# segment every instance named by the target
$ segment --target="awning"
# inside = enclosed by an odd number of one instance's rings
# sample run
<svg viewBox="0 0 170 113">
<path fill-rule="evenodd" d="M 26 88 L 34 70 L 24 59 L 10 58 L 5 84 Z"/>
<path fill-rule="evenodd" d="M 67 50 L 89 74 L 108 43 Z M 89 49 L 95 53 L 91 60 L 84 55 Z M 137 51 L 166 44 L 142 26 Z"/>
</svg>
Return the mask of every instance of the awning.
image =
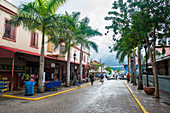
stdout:
<svg viewBox="0 0 170 113">
<path fill-rule="evenodd" d="M 2 46 L 0 46 L 0 58 L 13 58 L 14 54 L 17 53 L 21 53 L 30 55 L 39 56 L 40 56 L 40 54 L 28 51 L 14 48 L 10 47 Z M 53 57 L 45 55 L 44 57 L 47 58 L 55 60 L 67 62 L 67 60 L 60 59 Z M 75 62 L 77 64 L 79 64 L 81 63 Z M 73 61 L 71 61 L 69 62 L 74 63 Z M 84 63 L 83 65 L 85 65 Z"/>
<path fill-rule="evenodd" d="M 14 53 L 22 53 L 36 56 L 40 56 L 40 54 L 27 51 L 23 50 L 10 47 L 2 46 L 0 46 L 0 50 L 2 51 L 3 50 Z M 2 54 L 4 53 L 0 53 L 0 55 Z"/>
</svg>

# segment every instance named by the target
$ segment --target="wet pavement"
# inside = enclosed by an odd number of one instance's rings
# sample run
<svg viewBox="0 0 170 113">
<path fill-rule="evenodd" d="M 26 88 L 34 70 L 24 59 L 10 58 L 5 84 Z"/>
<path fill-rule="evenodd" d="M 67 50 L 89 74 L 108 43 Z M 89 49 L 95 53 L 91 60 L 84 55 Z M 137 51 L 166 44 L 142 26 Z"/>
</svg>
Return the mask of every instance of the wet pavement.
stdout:
<svg viewBox="0 0 170 113">
<path fill-rule="evenodd" d="M 100 82 L 96 83 L 92 86 L 88 86 L 68 92 L 48 98 L 36 101 L 22 100 L 18 99 L 4 98 L 0 97 L 0 113 L 40 113 L 91 113 L 142 113 L 141 109 L 139 107 L 124 84 L 123 80 L 105 80 L 105 81 L 102 85 Z"/>
<path fill-rule="evenodd" d="M 160 95 L 160 99 L 156 99 L 152 97 L 154 97 L 154 93 L 153 95 L 148 95 L 143 91 L 145 90 L 137 90 L 137 85 L 135 86 L 131 83 L 126 83 L 128 86 L 133 92 L 133 93 L 138 99 L 141 103 L 146 109 L 149 113 L 170 113 L 170 93 L 159 90 L 161 91 L 159 91 Z"/>
</svg>

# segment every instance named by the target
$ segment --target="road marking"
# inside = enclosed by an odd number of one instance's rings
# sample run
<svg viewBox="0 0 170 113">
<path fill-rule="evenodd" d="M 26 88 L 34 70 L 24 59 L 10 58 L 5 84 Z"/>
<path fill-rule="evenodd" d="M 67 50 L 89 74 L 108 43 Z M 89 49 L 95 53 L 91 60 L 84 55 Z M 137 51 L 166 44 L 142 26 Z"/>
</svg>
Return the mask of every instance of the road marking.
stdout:
<svg viewBox="0 0 170 113">
<path fill-rule="evenodd" d="M 133 97 L 141 109 L 142 109 L 143 113 L 149 113 L 149 112 L 145 110 L 147 109 L 143 106 L 142 105 L 139 100 L 138 100 L 130 89 L 125 82 L 124 80 L 124 83 Z"/>
<path fill-rule="evenodd" d="M 3 93 L 2 97 L 6 97 L 13 98 L 26 100 L 30 100 L 35 101 L 43 99 L 54 96 L 64 93 L 74 90 L 84 87 L 90 85 L 90 83 L 84 85 L 82 85 L 79 87 L 77 87 L 63 91 L 57 93 L 44 96 L 43 97 L 33 98 L 22 97 L 10 95 L 4 94 Z M 93 82 L 95 83 L 99 82 L 97 81 Z"/>
</svg>

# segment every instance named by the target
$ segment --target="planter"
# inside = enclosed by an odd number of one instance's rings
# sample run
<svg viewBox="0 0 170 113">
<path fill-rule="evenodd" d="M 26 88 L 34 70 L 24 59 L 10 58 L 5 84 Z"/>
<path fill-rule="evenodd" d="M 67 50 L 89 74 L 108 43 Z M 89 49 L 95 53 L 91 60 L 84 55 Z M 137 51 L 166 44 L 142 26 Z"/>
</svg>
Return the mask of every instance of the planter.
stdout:
<svg viewBox="0 0 170 113">
<path fill-rule="evenodd" d="M 155 88 L 153 87 L 145 87 L 144 89 L 145 93 L 149 95 L 153 95 L 154 91 L 155 93 Z"/>
</svg>

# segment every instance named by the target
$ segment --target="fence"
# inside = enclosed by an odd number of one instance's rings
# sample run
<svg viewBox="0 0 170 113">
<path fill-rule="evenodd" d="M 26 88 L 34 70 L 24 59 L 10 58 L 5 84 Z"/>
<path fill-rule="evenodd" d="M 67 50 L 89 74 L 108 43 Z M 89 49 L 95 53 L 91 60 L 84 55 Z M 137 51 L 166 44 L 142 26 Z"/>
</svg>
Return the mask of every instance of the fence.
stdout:
<svg viewBox="0 0 170 113">
<path fill-rule="evenodd" d="M 158 75 L 159 89 L 169 92 L 170 92 L 170 76 L 168 76 Z M 148 79 L 149 83 L 150 86 L 154 86 L 154 79 L 153 75 L 148 75 Z M 146 85 L 147 82 L 146 77 L 147 79 L 146 75 L 144 75 L 142 76 L 143 80 L 143 84 Z"/>
</svg>

